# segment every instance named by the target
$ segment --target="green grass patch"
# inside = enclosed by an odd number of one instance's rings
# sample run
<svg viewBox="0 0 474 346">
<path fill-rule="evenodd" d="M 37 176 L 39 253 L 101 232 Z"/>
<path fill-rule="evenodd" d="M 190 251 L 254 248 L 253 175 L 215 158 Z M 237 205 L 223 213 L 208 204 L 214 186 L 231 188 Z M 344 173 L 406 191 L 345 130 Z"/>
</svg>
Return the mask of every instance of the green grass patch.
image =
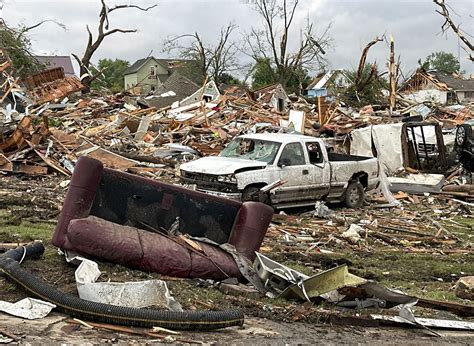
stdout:
<svg viewBox="0 0 474 346">
<path fill-rule="evenodd" d="M 350 271 L 355 274 L 365 278 L 374 280 L 388 288 L 400 289 L 409 294 L 425 298 L 444 300 L 459 300 L 454 294 L 453 288 L 456 281 L 461 277 L 474 273 L 474 254 L 452 254 L 448 255 L 434 254 L 421 254 L 397 252 L 391 253 L 367 253 L 361 254 L 355 253 L 347 254 L 347 258 L 354 262 L 350 267 Z"/>
<path fill-rule="evenodd" d="M 474 218 L 458 216 L 450 220 L 443 220 L 443 224 L 447 230 L 464 242 L 470 242 L 474 241 Z"/>
<path fill-rule="evenodd" d="M 0 238 L 4 239 L 5 242 L 10 241 L 17 241 L 21 242 L 37 240 L 41 240 L 45 242 L 50 242 L 52 238 L 54 227 L 52 224 L 40 223 L 23 222 L 19 225 L 15 225 L 1 226 L 0 234 Z"/>
</svg>

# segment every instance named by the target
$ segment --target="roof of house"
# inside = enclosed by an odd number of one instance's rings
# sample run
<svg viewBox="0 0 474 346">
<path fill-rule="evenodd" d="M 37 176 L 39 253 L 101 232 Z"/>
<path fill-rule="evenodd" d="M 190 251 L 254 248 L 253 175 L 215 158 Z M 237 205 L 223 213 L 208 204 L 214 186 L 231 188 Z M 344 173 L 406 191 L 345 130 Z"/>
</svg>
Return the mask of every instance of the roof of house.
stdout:
<svg viewBox="0 0 474 346">
<path fill-rule="evenodd" d="M 143 101 L 150 107 L 163 108 L 172 105 L 175 101 L 180 101 L 196 92 L 200 87 L 190 80 L 177 72 L 173 72 L 169 78 L 160 86 L 155 90 L 153 97 L 147 98 Z M 167 93 L 171 94 L 170 96 L 166 96 Z"/>
<path fill-rule="evenodd" d="M 286 93 L 284 89 L 280 83 L 275 83 L 252 91 L 251 94 L 254 99 L 260 102 L 265 103 L 270 103 L 274 93 L 277 89 L 278 89 L 282 90 L 286 95 Z"/>
<path fill-rule="evenodd" d="M 155 58 L 151 57 L 146 57 L 148 58 L 143 58 L 136 61 L 130 66 L 125 70 L 124 75 L 135 73 L 144 65 L 150 60 Z"/>
<path fill-rule="evenodd" d="M 450 88 L 456 91 L 474 91 L 474 79 L 463 79 L 447 73 L 443 72 L 430 71 L 429 74 L 439 81 L 445 84 Z"/>
<path fill-rule="evenodd" d="M 49 69 L 58 67 L 62 67 L 64 70 L 65 75 L 73 75 L 75 74 L 74 70 L 70 56 L 35 56 L 35 57 L 38 61 L 40 63 L 44 65 Z"/>
<path fill-rule="evenodd" d="M 278 87 L 282 85 L 279 83 L 275 83 L 253 90 L 252 92 L 256 94 L 260 94 L 270 92 L 272 92 L 278 88 Z"/>
<path fill-rule="evenodd" d="M 323 78 L 327 73 L 321 73 L 314 77 L 314 78 L 308 86 L 307 89 L 315 89 L 315 87 Z"/>
<path fill-rule="evenodd" d="M 343 70 L 339 69 L 334 69 L 336 70 L 332 70 L 325 72 L 327 73 L 322 73 L 316 76 L 313 80 L 308 86 L 307 89 L 318 89 L 327 88 L 327 83 L 334 79 L 332 78 L 338 74 L 343 72 Z"/>
<path fill-rule="evenodd" d="M 218 88 L 221 93 L 221 94 L 236 97 L 242 97 L 248 95 L 249 90 L 245 86 L 237 85 L 233 85 L 222 83 L 218 86 Z"/>
<path fill-rule="evenodd" d="M 429 81 L 437 90 L 446 91 L 454 90 L 455 91 L 474 91 L 474 79 L 463 79 L 454 75 L 443 72 L 438 72 L 433 70 L 429 71 L 425 71 L 419 68 L 412 76 L 405 81 L 399 89 L 399 91 L 404 92 L 409 92 L 419 90 L 423 87 L 420 84 L 422 80 Z"/>
<path fill-rule="evenodd" d="M 127 69 L 123 74 L 126 75 L 138 72 L 142 66 L 144 66 L 149 60 L 153 59 L 170 73 L 170 72 L 178 70 L 184 68 L 186 63 L 191 60 L 177 59 L 166 59 L 156 58 L 151 56 L 149 57 L 140 59 L 135 62 L 130 66 Z"/>
</svg>

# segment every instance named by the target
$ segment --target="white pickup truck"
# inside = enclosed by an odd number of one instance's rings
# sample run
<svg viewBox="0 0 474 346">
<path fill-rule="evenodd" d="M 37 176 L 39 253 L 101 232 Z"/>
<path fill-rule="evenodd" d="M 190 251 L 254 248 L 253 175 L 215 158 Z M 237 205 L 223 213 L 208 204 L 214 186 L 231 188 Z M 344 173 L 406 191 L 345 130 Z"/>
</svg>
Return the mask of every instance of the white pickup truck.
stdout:
<svg viewBox="0 0 474 346">
<path fill-rule="evenodd" d="M 259 201 L 272 205 L 275 209 L 311 205 L 317 200 L 323 199 L 329 202 L 343 202 L 350 208 L 361 206 L 365 191 L 375 188 L 379 182 L 379 166 L 376 158 L 346 155 L 329 152 L 321 139 L 297 134 L 262 133 L 262 134 L 243 135 L 236 138 L 216 157 L 206 157 L 180 165 L 180 182 L 187 185 L 195 185 L 198 190 L 213 194 L 244 201 L 252 200 Z M 286 181 L 283 185 L 266 191 L 278 181 Z"/>
</svg>

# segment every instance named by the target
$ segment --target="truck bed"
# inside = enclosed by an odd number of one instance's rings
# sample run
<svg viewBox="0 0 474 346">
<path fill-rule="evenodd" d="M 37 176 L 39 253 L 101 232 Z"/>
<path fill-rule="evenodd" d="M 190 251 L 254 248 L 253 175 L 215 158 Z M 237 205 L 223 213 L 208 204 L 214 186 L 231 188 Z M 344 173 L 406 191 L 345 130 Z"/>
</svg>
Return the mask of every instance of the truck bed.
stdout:
<svg viewBox="0 0 474 346">
<path fill-rule="evenodd" d="M 358 174 L 362 173 L 367 175 L 369 185 L 375 184 L 378 179 L 376 173 L 378 170 L 378 163 L 377 158 L 366 157 L 362 156 L 356 156 L 340 154 L 328 153 L 329 163 L 331 167 L 331 185 L 335 186 L 346 183 L 351 180 L 354 174 Z"/>
<path fill-rule="evenodd" d="M 372 159 L 374 159 L 370 157 L 362 156 L 351 155 L 328 152 L 328 157 L 329 161 L 337 162 L 346 161 L 362 161 Z"/>
</svg>

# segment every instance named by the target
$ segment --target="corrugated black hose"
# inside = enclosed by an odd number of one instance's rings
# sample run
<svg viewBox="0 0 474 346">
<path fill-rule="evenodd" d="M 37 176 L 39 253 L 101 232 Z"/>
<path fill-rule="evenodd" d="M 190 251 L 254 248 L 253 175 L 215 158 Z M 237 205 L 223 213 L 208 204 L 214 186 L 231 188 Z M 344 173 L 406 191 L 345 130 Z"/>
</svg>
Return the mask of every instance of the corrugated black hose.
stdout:
<svg viewBox="0 0 474 346">
<path fill-rule="evenodd" d="M 11 280 L 36 297 L 55 304 L 58 310 L 75 318 L 134 327 L 161 327 L 176 330 L 211 330 L 234 326 L 243 326 L 244 314 L 240 310 L 218 311 L 204 311 L 198 312 L 190 311 L 178 312 L 161 310 L 132 308 L 93 302 L 82 299 L 74 295 L 62 292 L 52 287 L 48 284 L 25 270 L 20 266 L 20 262 L 24 259 L 41 256 L 45 249 L 41 242 L 35 242 L 24 247 L 20 247 L 14 250 L 10 250 L 0 256 L 0 270 Z"/>
</svg>

